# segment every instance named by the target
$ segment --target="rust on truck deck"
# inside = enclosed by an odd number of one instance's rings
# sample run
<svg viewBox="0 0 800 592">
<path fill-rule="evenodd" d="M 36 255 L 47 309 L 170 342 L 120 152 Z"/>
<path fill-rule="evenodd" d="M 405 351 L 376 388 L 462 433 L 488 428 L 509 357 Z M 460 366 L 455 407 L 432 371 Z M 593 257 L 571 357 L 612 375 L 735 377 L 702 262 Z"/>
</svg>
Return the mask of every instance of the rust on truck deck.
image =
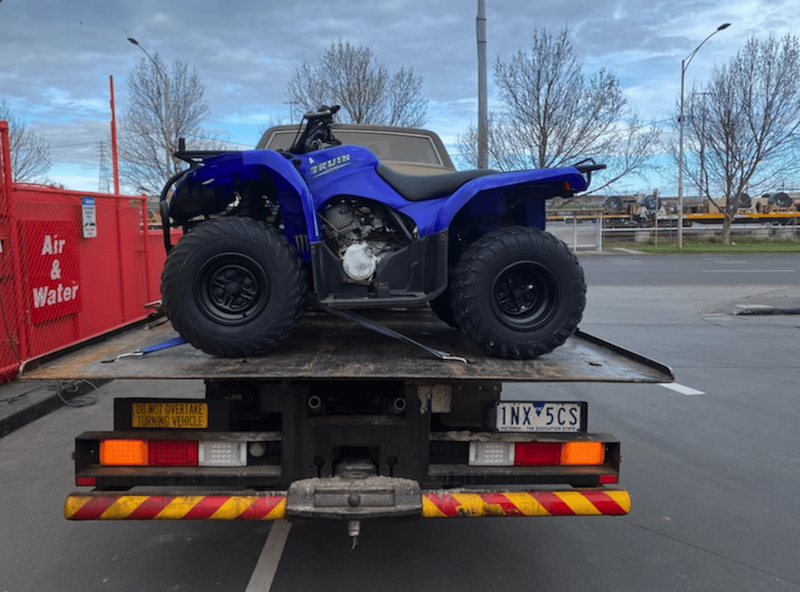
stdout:
<svg viewBox="0 0 800 592">
<path fill-rule="evenodd" d="M 416 310 L 379 311 L 361 312 L 364 316 L 404 334 L 426 345 L 467 359 L 469 363 L 439 360 L 421 349 L 374 332 L 359 325 L 321 312 L 309 311 L 288 340 L 274 351 L 259 357 L 228 359 L 211 356 L 186 344 L 137 357 L 126 357 L 111 363 L 102 363 L 125 353 L 136 351 L 174 339 L 177 335 L 167 322 L 150 329 L 141 326 L 54 358 L 44 358 L 27 363 L 20 372 L 20 378 L 34 380 L 73 379 L 148 379 L 359 380 L 412 380 L 416 381 L 489 380 L 508 382 L 670 382 L 675 379 L 670 368 L 579 331 L 562 346 L 536 360 L 509 360 L 487 356 L 457 331 L 446 326 L 427 307 Z"/>
</svg>

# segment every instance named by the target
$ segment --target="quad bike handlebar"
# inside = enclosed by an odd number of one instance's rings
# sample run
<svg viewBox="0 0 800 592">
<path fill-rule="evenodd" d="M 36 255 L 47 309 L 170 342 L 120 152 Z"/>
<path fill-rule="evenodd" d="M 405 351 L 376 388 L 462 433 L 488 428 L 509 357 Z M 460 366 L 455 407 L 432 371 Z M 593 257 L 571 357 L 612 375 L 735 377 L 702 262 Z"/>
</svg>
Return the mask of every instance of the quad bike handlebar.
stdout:
<svg viewBox="0 0 800 592">
<path fill-rule="evenodd" d="M 587 158 L 571 166 L 576 169 L 583 175 L 585 175 L 587 183 L 587 189 L 591 182 L 592 171 L 607 169 L 607 165 L 603 164 L 598 164 L 593 158 Z"/>
<path fill-rule="evenodd" d="M 321 106 L 317 112 L 311 112 L 307 113 L 302 117 L 309 122 L 303 130 L 302 123 L 295 140 L 289 151 L 292 154 L 304 154 L 321 148 L 323 144 L 332 145 L 339 145 L 342 143 L 333 137 L 332 131 L 333 115 L 340 110 L 340 105 L 329 106 Z"/>
<path fill-rule="evenodd" d="M 341 108 L 338 104 L 330 107 L 325 106 L 321 106 L 317 112 L 309 112 L 303 115 L 304 119 L 312 119 L 329 117 L 333 115 L 338 112 Z"/>
</svg>

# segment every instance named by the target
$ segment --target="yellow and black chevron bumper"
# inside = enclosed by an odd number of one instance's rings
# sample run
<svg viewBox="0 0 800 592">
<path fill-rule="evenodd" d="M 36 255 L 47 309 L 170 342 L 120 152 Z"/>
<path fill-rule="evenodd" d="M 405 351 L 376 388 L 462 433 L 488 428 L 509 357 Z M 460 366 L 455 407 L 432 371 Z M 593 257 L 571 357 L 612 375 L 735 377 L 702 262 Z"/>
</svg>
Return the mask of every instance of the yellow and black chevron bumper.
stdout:
<svg viewBox="0 0 800 592">
<path fill-rule="evenodd" d="M 291 507 L 287 511 L 286 492 L 261 492 L 250 494 L 176 495 L 139 495 L 114 492 L 95 491 L 70 495 L 65 502 L 64 515 L 68 520 L 274 520 L 292 516 Z M 593 489 L 585 490 L 571 489 L 564 491 L 499 492 L 429 491 L 422 493 L 420 517 L 425 518 L 492 517 L 583 516 L 624 515 L 630 511 L 630 498 L 628 492 L 621 490 Z M 348 517 L 348 510 L 344 507 L 340 517 Z"/>
</svg>

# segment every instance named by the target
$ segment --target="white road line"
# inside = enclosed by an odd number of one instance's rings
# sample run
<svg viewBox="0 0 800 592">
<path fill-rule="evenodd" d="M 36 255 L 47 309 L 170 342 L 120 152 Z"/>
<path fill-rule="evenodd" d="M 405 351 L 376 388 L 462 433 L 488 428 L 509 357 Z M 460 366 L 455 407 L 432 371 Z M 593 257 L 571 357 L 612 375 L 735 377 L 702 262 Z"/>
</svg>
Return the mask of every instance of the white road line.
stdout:
<svg viewBox="0 0 800 592">
<path fill-rule="evenodd" d="M 705 273 L 734 273 L 732 274 L 741 273 L 796 273 L 796 270 L 782 269 L 775 270 L 757 269 L 752 269 L 736 270 L 730 269 L 728 270 L 704 270 Z"/>
<path fill-rule="evenodd" d="M 677 383 L 658 383 L 662 386 L 669 389 L 677 392 L 684 395 L 689 396 L 703 395 L 707 393 L 701 391 L 693 389 L 684 385 Z"/>
<path fill-rule="evenodd" d="M 287 520 L 278 520 L 273 522 L 270 532 L 245 592 L 269 592 L 278 567 L 291 526 Z"/>
</svg>

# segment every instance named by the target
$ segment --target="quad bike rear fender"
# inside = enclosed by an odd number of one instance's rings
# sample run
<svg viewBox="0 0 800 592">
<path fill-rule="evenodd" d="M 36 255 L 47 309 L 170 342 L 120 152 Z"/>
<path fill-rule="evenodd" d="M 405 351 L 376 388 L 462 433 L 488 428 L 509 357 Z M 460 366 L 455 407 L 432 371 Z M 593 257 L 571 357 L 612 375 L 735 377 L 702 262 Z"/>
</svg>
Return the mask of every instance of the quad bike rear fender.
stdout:
<svg viewBox="0 0 800 592">
<path fill-rule="evenodd" d="M 450 227 L 456 215 L 460 213 L 471 219 L 500 218 L 516 205 L 524 203 L 526 220 L 523 225 L 544 228 L 544 204 L 546 200 L 555 197 L 572 197 L 575 193 L 586 190 L 588 185 L 583 175 L 573 167 L 558 168 L 502 173 L 479 177 L 463 185 L 441 204 L 437 215 L 428 229 L 420 230 L 420 234 L 434 233 Z"/>
</svg>

